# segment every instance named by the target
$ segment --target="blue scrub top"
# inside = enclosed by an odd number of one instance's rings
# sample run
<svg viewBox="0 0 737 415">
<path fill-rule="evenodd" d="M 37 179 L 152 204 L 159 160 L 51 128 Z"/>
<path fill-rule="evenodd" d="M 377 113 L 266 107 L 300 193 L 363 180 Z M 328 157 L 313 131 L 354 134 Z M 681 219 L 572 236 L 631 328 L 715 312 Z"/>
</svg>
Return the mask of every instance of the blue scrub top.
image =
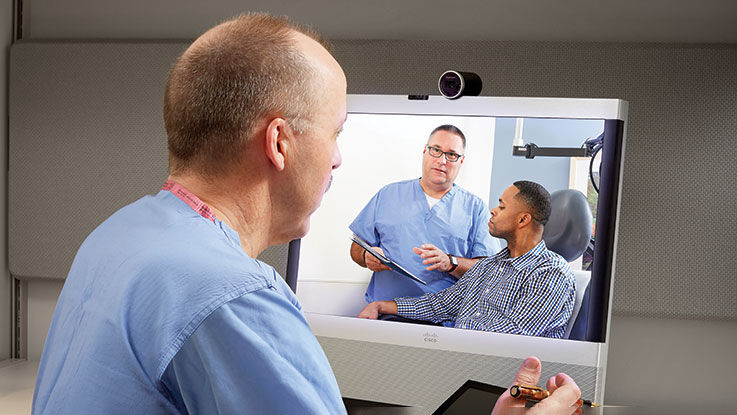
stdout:
<svg viewBox="0 0 737 415">
<path fill-rule="evenodd" d="M 78 252 L 61 293 L 43 351 L 33 401 L 33 414 L 95 414 L 258 413 L 341 414 L 345 411 L 338 386 L 325 355 L 311 330 L 294 295 L 272 267 L 247 255 L 241 247 L 239 235 L 222 221 L 204 218 L 172 193 L 163 190 L 156 196 L 147 196 L 113 214 L 85 240 Z"/>
<path fill-rule="evenodd" d="M 427 271 L 421 257 L 412 251 L 412 247 L 430 243 L 447 253 L 460 257 L 471 258 L 493 255 L 500 250 L 500 242 L 488 234 L 488 222 L 490 213 L 485 203 L 478 197 L 455 184 L 431 210 L 418 178 L 387 185 L 377 192 L 348 228 L 372 246 L 379 246 L 387 256 L 427 283 L 423 285 L 389 270 L 374 273 L 366 292 L 366 301 L 390 300 L 402 296 L 418 296 L 428 292 L 437 292 L 454 284 L 458 280 L 447 272 Z"/>
</svg>

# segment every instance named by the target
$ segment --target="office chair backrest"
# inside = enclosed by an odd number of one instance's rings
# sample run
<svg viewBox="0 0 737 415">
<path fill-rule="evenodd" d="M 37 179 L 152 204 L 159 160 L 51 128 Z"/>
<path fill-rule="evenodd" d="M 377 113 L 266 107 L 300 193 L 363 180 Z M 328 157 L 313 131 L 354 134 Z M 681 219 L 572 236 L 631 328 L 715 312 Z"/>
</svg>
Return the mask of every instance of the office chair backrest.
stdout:
<svg viewBox="0 0 737 415">
<path fill-rule="evenodd" d="M 593 226 L 593 218 L 588 200 L 584 194 L 574 189 L 557 190 L 551 194 L 552 202 L 550 218 L 544 228 L 543 237 L 547 248 L 557 253 L 570 262 L 581 256 L 586 249 L 591 237 Z"/>
<path fill-rule="evenodd" d="M 566 327 L 564 338 L 566 338 L 582 340 L 585 333 L 581 333 L 580 331 L 573 333 L 575 325 L 579 316 L 585 320 L 588 314 L 588 301 L 584 302 L 585 298 L 585 293 L 588 287 L 591 275 L 590 271 L 575 270 L 574 274 L 576 281 L 576 290 L 574 307 Z"/>
<path fill-rule="evenodd" d="M 554 191 L 551 195 L 551 214 L 543 233 L 543 239 L 550 250 L 559 254 L 569 262 L 576 260 L 584 253 L 590 241 L 593 227 L 593 218 L 589 202 L 584 194 L 577 190 L 571 189 Z M 584 319 L 587 314 L 588 304 L 584 302 L 584 294 L 588 286 L 590 278 L 590 271 L 573 271 L 576 278 L 576 292 L 574 309 L 566 327 L 565 338 L 578 338 L 581 333 L 571 336 L 575 322 L 580 313 Z"/>
<path fill-rule="evenodd" d="M 590 285 L 589 283 L 583 291 L 583 295 L 579 307 L 575 316 L 573 315 L 566 328 L 566 334 L 565 338 L 577 340 L 587 340 L 587 326 L 589 307 L 589 301 Z M 577 302 L 578 300 L 578 291 L 577 293 Z"/>
</svg>

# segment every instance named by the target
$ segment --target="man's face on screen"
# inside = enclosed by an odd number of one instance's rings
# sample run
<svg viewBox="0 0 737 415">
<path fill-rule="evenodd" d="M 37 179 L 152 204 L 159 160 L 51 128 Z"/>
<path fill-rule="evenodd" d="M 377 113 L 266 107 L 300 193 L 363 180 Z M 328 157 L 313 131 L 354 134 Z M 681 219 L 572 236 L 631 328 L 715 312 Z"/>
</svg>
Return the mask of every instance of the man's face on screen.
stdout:
<svg viewBox="0 0 737 415">
<path fill-rule="evenodd" d="M 463 143 L 461 137 L 456 134 L 447 131 L 439 130 L 434 133 L 430 138 L 423 152 L 422 176 L 430 184 L 439 188 L 450 188 L 453 184 L 460 171 L 464 158 L 462 157 L 454 162 L 448 161 L 445 154 L 440 154 L 440 157 L 434 157 L 430 154 L 431 150 L 437 154 L 437 150 L 427 149 L 430 147 L 437 149 L 443 152 L 450 152 L 460 155 L 464 155 Z"/>
<path fill-rule="evenodd" d="M 521 217 L 524 213 L 525 205 L 520 199 L 516 197 L 519 191 L 515 186 L 509 186 L 502 194 L 499 199 L 499 204 L 491 210 L 491 216 L 488 225 L 490 234 L 495 237 L 505 239 L 513 235 L 517 228 Z"/>
</svg>

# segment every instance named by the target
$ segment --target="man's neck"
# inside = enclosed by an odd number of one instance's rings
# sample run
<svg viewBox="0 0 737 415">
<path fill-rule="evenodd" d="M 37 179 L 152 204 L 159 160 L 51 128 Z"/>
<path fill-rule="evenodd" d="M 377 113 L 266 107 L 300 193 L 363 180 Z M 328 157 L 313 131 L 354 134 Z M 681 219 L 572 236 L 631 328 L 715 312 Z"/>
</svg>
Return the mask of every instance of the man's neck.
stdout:
<svg viewBox="0 0 737 415">
<path fill-rule="evenodd" d="M 434 185 L 430 183 L 423 181 L 424 178 L 420 178 L 420 185 L 424 193 L 429 196 L 436 199 L 442 199 L 443 196 L 449 192 L 452 187 L 452 182 L 450 186 L 442 186 Z"/>
<path fill-rule="evenodd" d="M 520 233 L 511 237 L 506 239 L 508 248 L 510 253 L 510 257 L 518 257 L 524 255 L 535 247 L 542 239 L 542 232 L 537 232 L 533 233 L 527 232 L 520 232 Z"/>
<path fill-rule="evenodd" d="M 230 187 L 226 180 L 213 182 L 194 175 L 183 174 L 185 175 L 170 175 L 168 179 L 176 182 L 196 196 L 211 208 L 217 219 L 223 222 L 238 233 L 242 249 L 251 257 L 255 258 L 270 245 L 268 238 L 269 218 L 265 213 L 264 203 L 249 196 L 260 194 L 254 186 L 243 186 L 243 182 L 237 187 Z M 245 195 L 225 189 L 235 189 L 240 188 L 249 188 L 249 194 Z"/>
</svg>

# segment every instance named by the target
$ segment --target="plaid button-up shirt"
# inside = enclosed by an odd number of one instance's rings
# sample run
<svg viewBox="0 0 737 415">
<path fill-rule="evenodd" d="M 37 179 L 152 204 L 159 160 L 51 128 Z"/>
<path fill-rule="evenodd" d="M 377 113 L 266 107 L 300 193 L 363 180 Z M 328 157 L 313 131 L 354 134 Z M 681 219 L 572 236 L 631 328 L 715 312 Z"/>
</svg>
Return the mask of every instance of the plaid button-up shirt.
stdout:
<svg viewBox="0 0 737 415">
<path fill-rule="evenodd" d="M 481 259 L 454 285 L 436 293 L 429 293 L 419 297 L 401 297 L 394 300 L 398 306 L 398 316 L 435 322 L 453 321 L 456 328 L 560 338 L 564 336 L 566 325 L 573 310 L 575 298 L 575 279 L 569 265 L 562 257 L 546 248 L 542 240 L 532 249 L 523 255 L 512 258 L 507 247 L 494 256 Z"/>
</svg>

